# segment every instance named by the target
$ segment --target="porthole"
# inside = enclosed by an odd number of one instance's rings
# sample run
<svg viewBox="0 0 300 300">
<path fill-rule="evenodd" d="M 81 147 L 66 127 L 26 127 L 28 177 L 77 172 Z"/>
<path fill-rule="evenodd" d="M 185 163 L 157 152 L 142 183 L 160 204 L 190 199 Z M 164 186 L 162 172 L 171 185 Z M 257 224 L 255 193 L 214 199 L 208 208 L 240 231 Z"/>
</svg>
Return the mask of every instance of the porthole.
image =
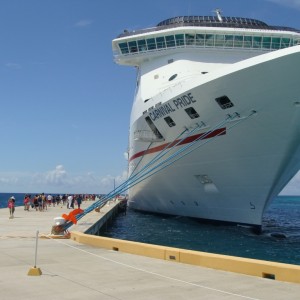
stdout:
<svg viewBox="0 0 300 300">
<path fill-rule="evenodd" d="M 199 115 L 193 107 L 188 107 L 190 108 L 185 109 L 186 113 L 188 114 L 191 119 L 194 119 L 199 117 Z"/>
<path fill-rule="evenodd" d="M 227 109 L 234 106 L 234 105 L 229 98 L 225 95 L 220 97 L 219 97 L 214 100 L 219 104 L 219 106 L 223 109 Z"/>
<path fill-rule="evenodd" d="M 168 116 L 164 118 L 164 119 L 169 126 L 170 127 L 172 127 L 176 125 L 172 118 Z"/>
<path fill-rule="evenodd" d="M 169 81 L 170 81 L 174 80 L 177 76 L 177 74 L 172 75 L 169 79 Z"/>
</svg>

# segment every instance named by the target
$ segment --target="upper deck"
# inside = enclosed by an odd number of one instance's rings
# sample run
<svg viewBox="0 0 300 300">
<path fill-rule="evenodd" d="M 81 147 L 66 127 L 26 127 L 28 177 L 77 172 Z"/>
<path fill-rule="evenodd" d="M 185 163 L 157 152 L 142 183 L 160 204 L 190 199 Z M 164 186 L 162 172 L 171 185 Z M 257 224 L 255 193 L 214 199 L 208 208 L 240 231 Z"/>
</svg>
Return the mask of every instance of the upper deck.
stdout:
<svg viewBox="0 0 300 300">
<path fill-rule="evenodd" d="M 232 49 L 262 51 L 272 51 L 289 47 L 300 44 L 300 30 L 288 27 L 278 26 L 271 26 L 261 21 L 249 18 L 233 17 L 223 17 L 219 16 L 181 16 L 167 19 L 159 23 L 154 27 L 140 30 L 130 31 L 124 30 L 113 42 L 113 48 L 115 60 L 120 63 L 131 64 L 133 58 L 139 56 L 149 53 L 153 54 L 158 51 L 180 48 L 207 48 Z"/>
<path fill-rule="evenodd" d="M 271 26 L 261 21 L 254 19 L 238 17 L 221 17 L 221 21 L 218 17 L 212 16 L 179 16 L 177 17 L 170 18 L 158 23 L 156 27 L 132 31 L 131 32 L 126 30 L 118 36 L 118 38 L 127 37 L 134 35 L 154 32 L 172 28 L 184 27 L 188 26 L 207 27 L 232 28 L 257 29 L 262 30 L 290 31 L 300 33 L 300 30 L 289 27 L 277 26 Z"/>
</svg>

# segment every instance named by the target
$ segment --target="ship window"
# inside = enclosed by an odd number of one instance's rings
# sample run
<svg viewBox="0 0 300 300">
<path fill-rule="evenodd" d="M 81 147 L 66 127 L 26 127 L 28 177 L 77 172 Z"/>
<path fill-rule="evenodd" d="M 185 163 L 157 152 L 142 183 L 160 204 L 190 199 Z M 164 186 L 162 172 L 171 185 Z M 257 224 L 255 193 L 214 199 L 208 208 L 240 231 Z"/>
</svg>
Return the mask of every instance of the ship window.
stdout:
<svg viewBox="0 0 300 300">
<path fill-rule="evenodd" d="M 252 48 L 252 36 L 244 36 L 244 47 L 247 48 Z"/>
<path fill-rule="evenodd" d="M 261 48 L 262 38 L 263 37 L 255 36 L 253 38 L 253 48 Z"/>
<path fill-rule="evenodd" d="M 294 41 L 294 45 L 300 45 L 300 39 L 295 39 Z M 281 44 L 282 46 L 283 42 L 283 40 Z"/>
<path fill-rule="evenodd" d="M 194 45 L 195 43 L 195 35 L 190 34 L 186 34 L 185 37 L 186 41 L 186 45 Z"/>
<path fill-rule="evenodd" d="M 243 36 L 235 36 L 234 43 L 234 47 L 243 47 Z"/>
<path fill-rule="evenodd" d="M 136 41 L 132 41 L 127 44 L 129 44 L 129 48 L 131 53 L 137 52 L 137 45 Z"/>
<path fill-rule="evenodd" d="M 271 48 L 274 49 L 279 49 L 280 47 L 280 38 L 274 37 L 273 36 L 272 41 Z"/>
<path fill-rule="evenodd" d="M 203 46 L 204 46 L 205 40 L 205 34 L 196 34 L 196 45 Z"/>
<path fill-rule="evenodd" d="M 176 125 L 172 118 L 168 116 L 169 117 L 165 117 L 164 119 L 169 126 L 170 127 L 172 127 Z"/>
<path fill-rule="evenodd" d="M 146 51 L 147 50 L 146 41 L 144 40 L 138 40 L 138 50 L 141 51 Z"/>
<path fill-rule="evenodd" d="M 122 54 L 126 54 L 130 52 L 129 51 L 127 43 L 126 42 L 124 43 L 119 43 L 120 51 L 121 49 Z"/>
<path fill-rule="evenodd" d="M 234 105 L 228 97 L 224 95 L 224 96 L 219 97 L 215 99 L 216 101 L 222 109 L 226 109 L 234 106 Z"/>
<path fill-rule="evenodd" d="M 176 44 L 177 46 L 181 46 L 184 45 L 184 35 L 182 34 L 177 34 L 176 36 L 175 34 Z"/>
<path fill-rule="evenodd" d="M 263 42 L 262 47 L 268 49 L 270 49 L 271 41 L 271 37 L 263 37 Z"/>
<path fill-rule="evenodd" d="M 206 36 L 206 46 L 214 46 L 214 35 L 208 34 Z"/>
<path fill-rule="evenodd" d="M 169 81 L 170 81 L 174 80 L 177 76 L 177 74 L 172 75 L 169 79 Z"/>
<path fill-rule="evenodd" d="M 154 38 L 151 38 L 146 40 L 147 41 L 147 45 L 149 51 L 150 50 L 156 49 L 156 45 L 155 40 Z"/>
<path fill-rule="evenodd" d="M 156 38 L 157 48 L 159 49 L 161 48 L 165 48 L 166 46 L 164 37 L 158 37 Z"/>
<path fill-rule="evenodd" d="M 166 41 L 167 47 L 175 47 L 175 40 L 173 35 L 169 36 L 166 36 Z"/>
<path fill-rule="evenodd" d="M 216 35 L 215 38 L 215 46 L 219 46 L 223 47 L 224 45 L 224 35 Z"/>
<path fill-rule="evenodd" d="M 225 47 L 233 47 L 233 43 L 234 37 L 233 35 L 225 35 Z"/>
<path fill-rule="evenodd" d="M 148 115 L 145 119 L 150 128 L 157 138 L 162 139 L 163 137 L 152 121 Z"/>
<path fill-rule="evenodd" d="M 186 113 L 188 114 L 191 119 L 194 119 L 199 117 L 199 115 L 193 107 L 188 107 L 190 108 L 185 109 Z"/>
<path fill-rule="evenodd" d="M 281 41 L 281 48 L 284 48 L 289 47 L 290 43 L 290 39 L 288 38 L 282 38 Z"/>
</svg>

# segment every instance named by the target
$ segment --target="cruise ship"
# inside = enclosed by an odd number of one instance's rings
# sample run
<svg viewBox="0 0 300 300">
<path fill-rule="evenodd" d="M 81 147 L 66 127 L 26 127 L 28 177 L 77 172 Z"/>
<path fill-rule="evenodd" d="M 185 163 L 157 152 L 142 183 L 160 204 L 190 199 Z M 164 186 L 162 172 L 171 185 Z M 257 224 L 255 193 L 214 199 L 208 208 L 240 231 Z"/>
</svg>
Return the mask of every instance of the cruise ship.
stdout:
<svg viewBox="0 0 300 300">
<path fill-rule="evenodd" d="M 180 16 L 167 19 L 150 28 L 132 31 L 126 30 L 112 41 L 114 61 L 118 64 L 136 68 L 137 73 L 135 91 L 130 120 L 128 157 L 128 206 L 138 210 L 163 214 L 186 216 L 199 219 L 248 225 L 261 228 L 264 211 L 300 168 L 300 31 L 293 28 L 269 25 L 256 19 L 222 16 L 220 10 L 216 10 L 216 16 Z"/>
</svg>

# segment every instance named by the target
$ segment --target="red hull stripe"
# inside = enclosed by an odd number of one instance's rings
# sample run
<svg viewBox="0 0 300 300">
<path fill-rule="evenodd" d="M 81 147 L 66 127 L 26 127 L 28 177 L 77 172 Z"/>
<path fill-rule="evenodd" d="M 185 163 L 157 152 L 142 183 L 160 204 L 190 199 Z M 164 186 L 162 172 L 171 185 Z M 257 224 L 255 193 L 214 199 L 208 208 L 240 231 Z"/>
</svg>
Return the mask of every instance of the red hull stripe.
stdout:
<svg viewBox="0 0 300 300">
<path fill-rule="evenodd" d="M 194 141 L 199 138 L 202 139 L 208 139 L 217 136 L 225 135 L 226 133 L 226 128 L 222 128 L 209 132 L 203 133 L 191 136 L 185 139 L 177 145 L 182 145 L 190 143 Z M 159 146 L 147 149 L 139 152 L 135 154 L 131 157 L 129 161 L 131 161 L 139 157 L 161 151 L 167 146 L 167 143 L 166 143 Z M 167 148 L 170 148 L 174 146 L 180 140 L 176 140 L 170 144 Z M 203 136 L 203 138 L 200 137 Z"/>
</svg>

